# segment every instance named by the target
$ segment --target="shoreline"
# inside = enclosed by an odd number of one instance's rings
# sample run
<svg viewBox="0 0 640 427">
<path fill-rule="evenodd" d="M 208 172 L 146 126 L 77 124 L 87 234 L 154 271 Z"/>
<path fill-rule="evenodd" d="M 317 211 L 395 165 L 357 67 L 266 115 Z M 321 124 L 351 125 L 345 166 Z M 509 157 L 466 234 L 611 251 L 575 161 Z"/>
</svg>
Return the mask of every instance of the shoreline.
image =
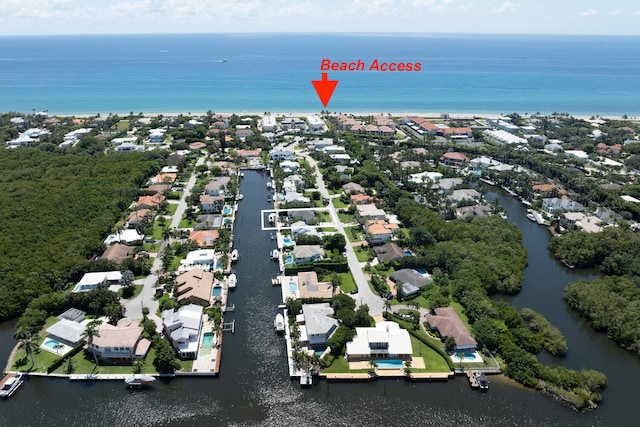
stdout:
<svg viewBox="0 0 640 427">
<path fill-rule="evenodd" d="M 402 117 L 411 116 L 442 119 L 441 114 L 448 114 L 450 120 L 456 120 L 474 118 L 501 117 L 513 113 L 513 111 L 508 113 L 474 112 L 419 112 L 414 111 L 388 112 L 372 111 L 368 112 L 364 111 L 347 111 L 327 113 L 331 116 L 342 114 L 357 116 L 366 116 L 387 115 L 393 117 Z M 214 115 L 230 116 L 234 114 L 240 116 L 264 116 L 265 112 L 274 116 L 297 117 L 303 117 L 311 115 L 322 115 L 321 111 L 292 112 L 288 111 L 229 111 L 218 112 L 211 110 Z M 73 117 L 77 118 L 106 117 L 110 115 L 129 116 L 131 111 L 126 112 L 119 112 L 77 113 L 47 113 L 47 117 Z M 621 115 L 602 115 L 597 113 L 591 114 L 575 114 L 568 113 L 570 117 L 583 120 L 588 120 L 594 117 L 606 120 L 638 120 L 640 116 L 629 115 L 625 118 Z M 207 116 L 207 111 L 175 112 L 141 112 L 143 117 L 156 117 L 160 115 L 170 117 L 176 117 L 180 115 L 191 117 Z M 540 117 L 548 117 L 553 115 L 552 113 L 546 114 L 523 114 L 516 112 L 523 118 Z M 14 112 L 18 114 L 30 115 L 34 113 L 26 113 Z M 7 114 L 10 112 L 6 112 L 2 114 Z M 133 115 L 138 115 L 139 112 Z"/>
</svg>

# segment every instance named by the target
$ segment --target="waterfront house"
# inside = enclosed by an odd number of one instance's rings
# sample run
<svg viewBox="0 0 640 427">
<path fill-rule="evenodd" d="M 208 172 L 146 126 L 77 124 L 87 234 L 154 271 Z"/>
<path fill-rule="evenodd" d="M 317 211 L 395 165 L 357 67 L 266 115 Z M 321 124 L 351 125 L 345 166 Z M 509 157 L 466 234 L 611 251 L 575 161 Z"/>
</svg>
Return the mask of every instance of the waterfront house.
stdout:
<svg viewBox="0 0 640 427">
<path fill-rule="evenodd" d="M 199 215 L 196 219 L 196 223 L 194 227 L 195 230 L 200 230 L 217 229 L 221 228 L 222 224 L 222 214 L 206 214 L 204 215 Z"/>
<path fill-rule="evenodd" d="M 151 343 L 148 339 L 142 338 L 143 327 L 139 326 L 137 321 L 133 321 L 127 318 L 121 318 L 115 326 L 107 323 L 103 324 L 98 327 L 98 335 L 93 338 L 92 342 L 88 347 L 88 351 L 94 353 L 98 359 L 102 360 L 119 361 L 117 360 L 127 361 L 144 358 L 149 350 Z"/>
<path fill-rule="evenodd" d="M 345 194 L 354 194 L 363 193 L 366 191 L 365 190 L 360 184 L 352 182 L 350 182 L 343 185 L 342 184 L 342 188 Z"/>
<path fill-rule="evenodd" d="M 122 285 L 122 273 L 119 271 L 108 271 L 106 272 L 91 272 L 84 274 L 81 280 L 77 283 L 72 292 L 85 292 L 93 290 L 101 286 L 107 287 L 111 285 Z"/>
<path fill-rule="evenodd" d="M 462 185 L 463 181 L 462 178 L 445 178 L 441 179 L 431 187 L 434 190 L 439 191 L 446 195 L 451 195 L 455 187 Z"/>
<path fill-rule="evenodd" d="M 461 207 L 456 209 L 456 218 L 473 217 L 479 217 L 479 218 L 491 215 L 491 207 L 484 205 L 475 205 L 473 206 L 469 206 Z"/>
<path fill-rule="evenodd" d="M 177 311 L 169 309 L 162 312 L 163 331 L 165 335 L 177 352 L 180 359 L 195 359 L 197 356 L 199 339 L 202 327 L 203 307 L 199 305 L 191 304 L 180 307 Z"/>
<path fill-rule="evenodd" d="M 214 276 L 212 272 L 206 272 L 199 268 L 194 268 L 177 276 L 175 280 L 177 287 L 176 292 L 178 302 L 188 301 L 194 304 L 204 305 L 208 306 L 212 295 Z"/>
<path fill-rule="evenodd" d="M 70 309 L 58 317 L 59 321 L 46 329 L 47 335 L 41 347 L 49 351 L 53 351 L 61 356 L 68 353 L 73 349 L 83 344 L 85 335 L 86 327 L 84 320 L 84 311 L 74 309 Z M 72 315 L 65 317 L 69 312 L 74 313 L 81 313 L 81 315 Z M 55 348 L 52 348 L 51 343 L 55 344 Z"/>
<path fill-rule="evenodd" d="M 321 237 L 315 227 L 311 227 L 307 225 L 304 221 L 297 221 L 291 225 L 291 234 L 293 239 L 296 240 L 298 236 L 304 235 L 307 236 L 316 236 Z"/>
<path fill-rule="evenodd" d="M 290 174 L 297 173 L 299 170 L 299 163 L 295 161 L 288 160 L 284 160 L 279 163 L 279 165 L 282 170 L 285 174 Z"/>
<path fill-rule="evenodd" d="M 447 197 L 452 203 L 457 204 L 464 200 L 468 200 L 477 202 L 481 199 L 481 194 L 477 190 L 473 189 L 459 189 L 457 190 L 453 190 L 451 194 Z"/>
<path fill-rule="evenodd" d="M 331 282 L 319 282 L 316 271 L 309 271 L 307 272 L 299 272 L 297 278 L 298 288 L 297 297 L 301 299 L 312 298 L 333 298 L 334 292 Z"/>
<path fill-rule="evenodd" d="M 549 215 L 553 215 L 555 211 L 565 211 L 584 212 L 584 206 L 580 203 L 572 200 L 568 198 L 560 198 L 554 197 L 552 198 L 546 198 L 542 199 L 543 210 L 549 214 Z"/>
<path fill-rule="evenodd" d="M 306 118 L 310 133 L 322 133 L 326 128 L 326 126 L 323 119 L 317 115 L 308 115 Z"/>
<path fill-rule="evenodd" d="M 109 246 L 103 253 L 99 258 L 109 260 L 117 264 L 120 264 L 134 252 L 134 248 L 133 247 L 118 243 L 116 243 Z"/>
<path fill-rule="evenodd" d="M 291 220 L 304 221 L 305 224 L 312 224 L 315 220 L 315 212 L 311 210 L 292 210 L 287 212 L 287 218 Z"/>
<path fill-rule="evenodd" d="M 295 160 L 295 155 L 293 151 L 294 150 L 289 149 L 279 148 L 273 148 L 269 153 L 269 157 L 271 161 Z"/>
<path fill-rule="evenodd" d="M 301 336 L 301 341 L 307 343 L 312 346 L 326 345 L 328 340 L 335 330 L 339 325 L 338 320 L 332 317 L 334 312 L 329 303 L 319 303 L 317 304 L 303 304 L 301 317 L 302 321 L 300 326 Z"/>
<path fill-rule="evenodd" d="M 190 232 L 188 240 L 194 242 L 201 248 L 210 247 L 214 246 L 215 242 L 219 235 L 219 230 L 195 230 Z"/>
<path fill-rule="evenodd" d="M 427 316 L 427 322 L 430 328 L 437 331 L 443 341 L 448 337 L 454 338 L 456 347 L 456 351 L 463 350 L 475 350 L 477 343 L 467 328 L 452 307 L 434 308 L 435 315 Z"/>
<path fill-rule="evenodd" d="M 226 188 L 230 181 L 229 177 L 222 176 L 222 177 L 213 177 L 205 187 L 205 194 L 212 196 L 225 196 L 226 192 Z"/>
<path fill-rule="evenodd" d="M 296 245 L 292 252 L 294 259 L 294 264 L 300 264 L 312 262 L 324 258 L 324 249 L 319 245 Z"/>
<path fill-rule="evenodd" d="M 346 343 L 346 357 L 349 362 L 364 361 L 380 359 L 393 359 L 410 360 L 413 352 L 410 335 L 407 330 L 401 328 L 396 322 L 384 321 L 376 323 L 375 327 L 356 327 L 356 335 L 351 342 Z"/>
<path fill-rule="evenodd" d="M 209 266 L 213 264 L 215 257 L 215 251 L 212 249 L 201 249 L 189 252 L 184 260 L 181 260 L 181 265 L 185 268 L 196 266 Z"/>
<path fill-rule="evenodd" d="M 591 215 L 586 215 L 581 212 L 566 212 L 561 215 L 559 222 L 560 226 L 568 229 L 572 229 L 592 233 L 602 232 L 603 227 L 603 221 L 598 217 Z"/>
<path fill-rule="evenodd" d="M 126 221 L 127 227 L 131 229 L 135 229 L 141 222 L 151 222 L 155 215 L 151 210 L 142 208 L 144 209 L 137 209 L 131 212 L 128 216 Z"/>
<path fill-rule="evenodd" d="M 225 198 L 221 195 L 212 196 L 207 194 L 202 194 L 199 198 L 202 212 L 214 212 L 218 213 L 221 212 L 224 206 Z"/>
</svg>

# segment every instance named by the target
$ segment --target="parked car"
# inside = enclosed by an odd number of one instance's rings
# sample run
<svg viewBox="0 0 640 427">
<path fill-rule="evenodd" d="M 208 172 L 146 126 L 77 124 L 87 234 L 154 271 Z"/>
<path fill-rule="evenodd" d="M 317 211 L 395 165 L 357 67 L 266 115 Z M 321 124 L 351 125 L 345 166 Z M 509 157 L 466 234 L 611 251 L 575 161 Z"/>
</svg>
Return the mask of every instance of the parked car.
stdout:
<svg viewBox="0 0 640 427">
<path fill-rule="evenodd" d="M 354 295 L 358 293 L 358 289 L 355 289 L 351 291 L 350 290 L 349 294 Z"/>
</svg>

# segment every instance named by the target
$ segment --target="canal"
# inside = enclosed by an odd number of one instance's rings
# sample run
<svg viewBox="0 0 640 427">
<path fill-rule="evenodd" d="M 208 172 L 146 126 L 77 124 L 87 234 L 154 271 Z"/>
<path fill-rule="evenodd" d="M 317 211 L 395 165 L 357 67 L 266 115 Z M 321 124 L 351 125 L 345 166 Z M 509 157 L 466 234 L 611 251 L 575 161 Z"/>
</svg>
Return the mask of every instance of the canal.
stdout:
<svg viewBox="0 0 640 427">
<path fill-rule="evenodd" d="M 247 171 L 239 187 L 245 198 L 240 202 L 234 230 L 234 247 L 239 250 L 240 260 L 235 266 L 239 285 L 230 295 L 229 300 L 237 309 L 228 318 L 236 318 L 236 334 L 226 333 L 224 338 L 221 371 L 219 378 L 179 378 L 157 383 L 149 390 L 129 391 L 120 383 L 72 383 L 64 379 L 30 378 L 11 399 L 0 402 L 0 427 L 35 425 L 58 426 L 103 426 L 107 425 L 164 426 L 250 425 L 277 426 L 318 425 L 354 426 L 389 425 L 544 426 L 623 425 L 635 419 L 634 392 L 630 378 L 639 378 L 638 361 L 615 346 L 566 309 L 561 299 L 562 288 L 567 281 L 585 276 L 581 273 L 566 270 L 545 252 L 549 236 L 544 228 L 527 222 L 519 204 L 503 194 L 492 192 L 487 197 L 497 197 L 507 209 L 511 221 L 521 226 L 530 257 L 522 293 L 511 301 L 519 307 L 527 306 L 543 313 L 566 334 L 570 348 L 566 360 L 547 360 L 569 366 L 601 369 L 608 375 L 611 387 L 605 393 L 604 406 L 589 414 L 575 413 L 539 393 L 524 389 L 505 378 L 492 377 L 490 391 L 485 394 L 470 390 L 467 380 L 461 377 L 444 383 L 414 383 L 401 380 L 381 380 L 370 383 L 321 383 L 311 389 L 301 390 L 296 382 L 289 380 L 286 366 L 284 341 L 273 334 L 273 321 L 280 298 L 280 289 L 270 284 L 277 271 L 277 266 L 269 258 L 269 252 L 275 245 L 268 233 L 260 231 L 260 210 L 268 208 L 266 182 L 270 179 L 266 173 Z M 13 323 L 0 324 L 0 357 L 6 358 L 12 345 Z"/>
</svg>

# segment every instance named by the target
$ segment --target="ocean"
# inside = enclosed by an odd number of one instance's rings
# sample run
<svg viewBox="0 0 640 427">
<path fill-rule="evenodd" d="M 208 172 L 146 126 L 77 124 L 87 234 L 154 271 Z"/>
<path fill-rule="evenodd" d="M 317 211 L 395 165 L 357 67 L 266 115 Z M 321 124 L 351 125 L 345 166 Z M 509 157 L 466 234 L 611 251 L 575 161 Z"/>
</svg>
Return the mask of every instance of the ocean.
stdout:
<svg viewBox="0 0 640 427">
<path fill-rule="evenodd" d="M 565 112 L 573 115 L 640 116 L 640 36 L 594 36 L 435 34 L 283 34 L 112 35 L 29 37 L 0 37 L 0 111 L 34 112 L 47 110 L 50 114 L 145 113 L 206 112 L 319 112 L 323 108 L 310 82 L 321 78 L 320 63 L 325 58 L 337 61 L 421 62 L 421 72 L 329 72 L 329 79 L 340 80 L 327 109 L 334 112 L 401 113 L 405 112 L 516 113 L 523 114 Z"/>
</svg>

